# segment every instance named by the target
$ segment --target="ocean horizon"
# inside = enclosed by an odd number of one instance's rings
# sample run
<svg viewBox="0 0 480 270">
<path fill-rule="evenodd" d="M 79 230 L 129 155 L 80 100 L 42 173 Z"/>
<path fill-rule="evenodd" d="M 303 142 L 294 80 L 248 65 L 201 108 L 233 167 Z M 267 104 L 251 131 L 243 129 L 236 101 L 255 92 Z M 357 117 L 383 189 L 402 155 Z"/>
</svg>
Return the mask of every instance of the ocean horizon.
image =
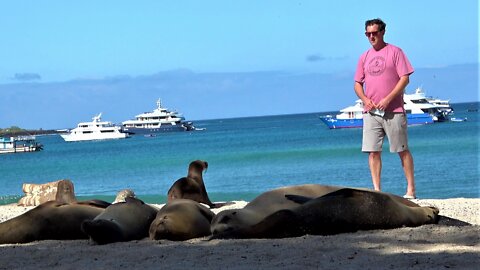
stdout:
<svg viewBox="0 0 480 270">
<path fill-rule="evenodd" d="M 129 139 L 79 142 L 66 142 L 58 135 L 37 136 L 37 140 L 44 145 L 44 150 L 39 152 L 0 155 L 1 166 L 0 183 L 0 205 L 17 202 L 23 194 L 22 183 L 45 183 L 67 178 L 74 183 L 75 193 L 78 199 L 102 199 L 112 202 L 118 190 L 132 189 L 139 198 L 149 203 L 165 203 L 168 189 L 177 179 L 186 176 L 189 163 L 198 159 L 208 161 L 209 167 L 204 176 L 206 188 L 212 201 L 251 200 L 265 191 L 284 186 L 314 183 L 318 184 L 372 188 L 367 155 L 361 152 L 362 128 L 330 130 L 319 120 L 320 116 L 337 112 L 312 113 L 202 120 L 193 121 L 196 127 L 206 129 L 201 131 L 158 134 L 154 137 L 134 136 Z M 457 197 L 480 198 L 479 167 L 479 102 L 452 104 L 456 117 L 468 119 L 464 122 L 447 122 L 409 127 L 409 145 L 414 158 L 417 193 L 418 198 L 440 199 Z M 382 182 L 383 191 L 401 195 L 405 194 L 406 184 L 398 155 L 388 152 L 388 142 L 384 143 Z"/>
</svg>

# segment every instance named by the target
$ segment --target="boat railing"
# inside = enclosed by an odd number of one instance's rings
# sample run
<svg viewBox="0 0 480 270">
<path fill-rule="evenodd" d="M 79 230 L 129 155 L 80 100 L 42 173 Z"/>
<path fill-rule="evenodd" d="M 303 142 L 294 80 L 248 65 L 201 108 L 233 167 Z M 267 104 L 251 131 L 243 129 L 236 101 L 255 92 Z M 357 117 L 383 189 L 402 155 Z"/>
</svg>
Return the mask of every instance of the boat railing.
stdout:
<svg viewBox="0 0 480 270">
<path fill-rule="evenodd" d="M 15 142 L 16 141 L 30 141 L 35 140 L 36 137 L 32 135 L 24 135 L 26 136 L 22 136 L 14 137 Z"/>
</svg>

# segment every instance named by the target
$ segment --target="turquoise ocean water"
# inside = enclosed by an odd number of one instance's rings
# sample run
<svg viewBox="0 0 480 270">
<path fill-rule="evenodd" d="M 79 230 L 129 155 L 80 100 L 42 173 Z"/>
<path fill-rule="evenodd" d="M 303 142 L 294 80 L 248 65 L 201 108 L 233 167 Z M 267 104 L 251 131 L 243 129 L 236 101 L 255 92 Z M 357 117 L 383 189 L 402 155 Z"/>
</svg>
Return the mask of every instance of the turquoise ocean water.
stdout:
<svg viewBox="0 0 480 270">
<path fill-rule="evenodd" d="M 283 186 L 310 183 L 362 187 L 371 187 L 371 183 L 366 154 L 361 153 L 361 129 L 330 130 L 317 118 L 324 113 L 304 114 L 196 121 L 194 125 L 207 130 L 192 132 L 163 134 L 153 137 L 134 136 L 130 139 L 67 143 L 58 135 L 36 137 L 44 146 L 43 152 L 0 155 L 0 205 L 15 202 L 22 196 L 22 183 L 44 183 L 66 178 L 74 182 L 76 197 L 112 200 L 120 189 L 132 188 L 140 199 L 152 203 L 164 203 L 167 191 L 174 181 L 186 175 L 188 164 L 195 159 L 206 160 L 210 165 L 204 177 L 207 190 L 213 201 L 237 200 L 250 200 L 264 191 Z M 417 195 L 421 198 L 443 198 L 460 197 L 479 198 L 479 135 L 480 119 L 478 111 L 470 111 L 466 109 L 478 108 L 479 103 L 455 104 L 455 117 L 467 117 L 469 121 L 439 123 L 423 126 L 409 127 L 410 147 L 414 158 Z M 382 187 L 384 191 L 403 195 L 407 186 L 398 156 L 389 152 L 385 143 L 383 158 Z"/>
</svg>

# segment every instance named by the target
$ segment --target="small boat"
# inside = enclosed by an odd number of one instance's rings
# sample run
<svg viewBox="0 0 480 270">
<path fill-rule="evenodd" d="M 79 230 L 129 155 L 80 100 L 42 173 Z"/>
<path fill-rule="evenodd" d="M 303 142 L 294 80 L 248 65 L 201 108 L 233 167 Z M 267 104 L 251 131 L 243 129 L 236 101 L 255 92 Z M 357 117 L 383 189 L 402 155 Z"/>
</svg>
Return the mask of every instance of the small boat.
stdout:
<svg viewBox="0 0 480 270">
<path fill-rule="evenodd" d="M 76 128 L 70 130 L 65 134 L 59 134 L 63 139 L 68 142 L 77 141 L 102 140 L 111 139 L 123 139 L 129 137 L 128 133 L 123 133 L 120 126 L 117 126 L 107 121 L 101 121 L 101 113 L 92 118 L 92 122 L 82 122 L 78 124 Z"/>
<path fill-rule="evenodd" d="M 450 118 L 450 121 L 455 122 L 463 122 L 467 121 L 467 118 L 457 118 L 454 117 Z"/>
<path fill-rule="evenodd" d="M 161 101 L 162 100 L 158 99 L 156 104 L 157 108 L 150 112 L 146 112 L 135 116 L 135 120 L 129 120 L 122 122 L 122 131 L 131 134 L 151 134 L 167 132 L 189 131 L 198 130 L 194 127 L 192 122 L 188 121 L 184 121 L 185 119 L 182 114 L 162 107 Z"/>
<path fill-rule="evenodd" d="M 43 149 L 43 145 L 37 142 L 35 136 L 18 136 L 16 137 L 0 137 L 0 154 L 9 153 L 35 152 Z"/>
</svg>

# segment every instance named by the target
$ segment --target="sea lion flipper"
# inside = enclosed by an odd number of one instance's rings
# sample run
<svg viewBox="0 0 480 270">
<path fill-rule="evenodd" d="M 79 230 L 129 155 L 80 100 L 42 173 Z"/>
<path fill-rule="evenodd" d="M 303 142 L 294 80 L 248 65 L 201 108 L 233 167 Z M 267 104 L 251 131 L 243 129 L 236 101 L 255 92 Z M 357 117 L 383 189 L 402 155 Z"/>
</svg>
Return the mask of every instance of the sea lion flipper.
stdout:
<svg viewBox="0 0 480 270">
<path fill-rule="evenodd" d="M 229 202 L 218 202 L 212 203 L 211 208 L 220 208 L 226 206 L 235 204 L 235 202 L 231 201 Z"/>
<path fill-rule="evenodd" d="M 348 197 L 361 196 L 366 193 L 370 191 L 366 191 L 349 188 L 343 188 L 338 190 L 331 192 L 319 197 L 318 198 L 322 198 L 333 197 L 337 197 L 337 196 L 346 198 Z M 287 194 L 286 193 L 285 198 L 299 204 L 304 204 L 312 200 L 317 198 L 314 198 L 300 195 L 291 194 Z"/>
<path fill-rule="evenodd" d="M 210 222 L 211 222 L 215 215 L 212 211 L 200 204 L 197 205 L 197 206 L 202 216 L 203 216 Z"/>
<path fill-rule="evenodd" d="M 351 197 L 364 194 L 366 193 L 370 193 L 372 191 L 367 191 L 354 189 L 350 188 L 341 188 L 341 189 L 328 193 L 320 197 L 331 197 L 336 196 L 347 197 Z"/>
<path fill-rule="evenodd" d="M 299 204 L 303 204 L 313 199 L 315 199 L 314 198 L 298 195 L 291 194 L 287 194 L 286 193 L 285 198 Z"/>
<path fill-rule="evenodd" d="M 300 195 L 291 194 L 287 194 L 286 193 L 285 198 L 298 204 L 304 204 L 314 199 L 316 198 L 314 198 Z M 326 197 L 339 196 L 341 196 L 348 197 L 352 195 L 351 189 L 342 189 L 335 191 L 324 195 L 318 198 Z"/>
</svg>

